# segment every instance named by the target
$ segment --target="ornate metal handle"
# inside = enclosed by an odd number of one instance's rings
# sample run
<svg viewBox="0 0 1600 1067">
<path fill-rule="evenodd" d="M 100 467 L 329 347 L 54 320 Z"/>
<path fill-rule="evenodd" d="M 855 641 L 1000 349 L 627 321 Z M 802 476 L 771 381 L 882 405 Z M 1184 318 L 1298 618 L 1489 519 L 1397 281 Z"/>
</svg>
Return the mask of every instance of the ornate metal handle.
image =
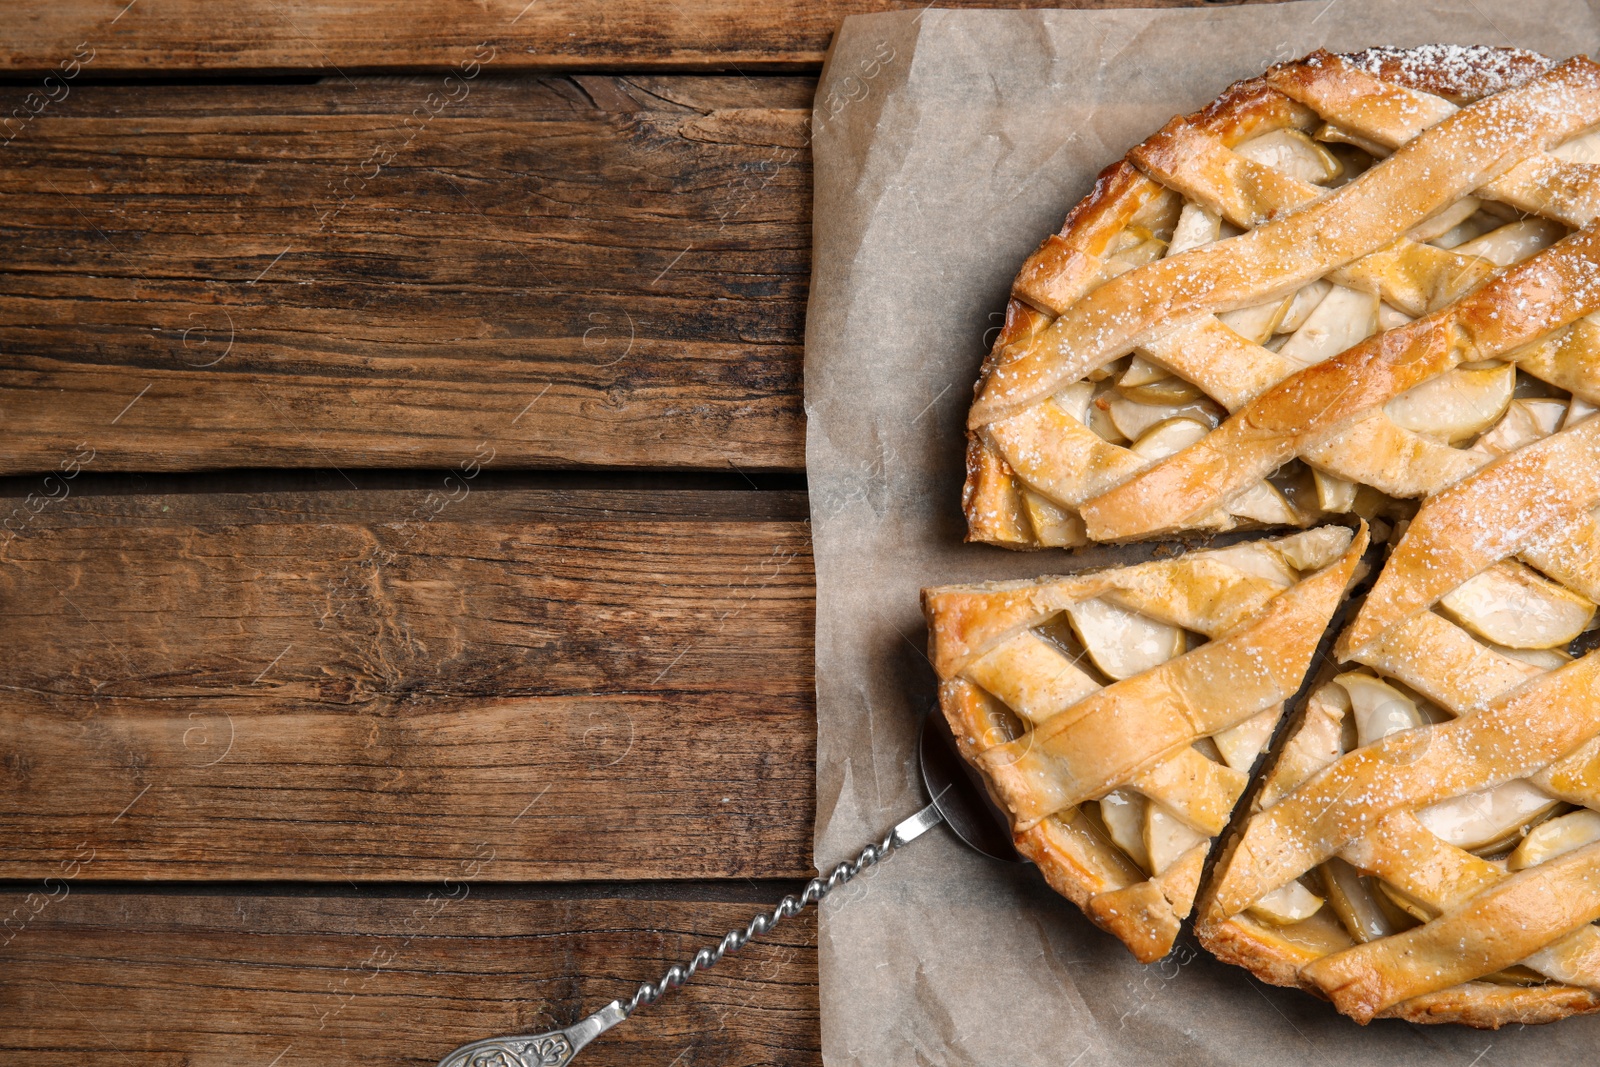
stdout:
<svg viewBox="0 0 1600 1067">
<path fill-rule="evenodd" d="M 751 940 L 824 897 L 944 819 L 936 804 L 932 804 L 895 826 L 881 842 L 867 845 L 855 859 L 841 863 L 825 878 L 812 878 L 799 895 L 789 894 L 770 912 L 759 913 L 743 928 L 728 932 L 717 945 L 700 949 L 686 966 L 672 966 L 658 982 L 643 982 L 626 1004 L 616 1000 L 571 1027 L 540 1034 L 495 1038 L 460 1046 L 442 1059 L 438 1067 L 566 1067 L 583 1047 L 639 1009 L 660 999 L 668 990 L 678 988 L 697 972 L 710 967 Z"/>
<path fill-rule="evenodd" d="M 581 1049 L 597 1037 L 626 1018 L 629 1010 L 619 1001 L 612 1001 L 602 1009 L 571 1027 L 541 1034 L 487 1039 L 459 1047 L 441 1061 L 439 1067 L 566 1067 Z"/>
</svg>

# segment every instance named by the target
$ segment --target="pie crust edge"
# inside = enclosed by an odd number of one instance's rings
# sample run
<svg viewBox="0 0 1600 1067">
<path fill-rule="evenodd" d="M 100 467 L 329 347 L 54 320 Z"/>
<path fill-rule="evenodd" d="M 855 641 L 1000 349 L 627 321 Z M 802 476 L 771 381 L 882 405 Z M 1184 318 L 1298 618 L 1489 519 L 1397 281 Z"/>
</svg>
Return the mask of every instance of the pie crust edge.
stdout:
<svg viewBox="0 0 1600 1067">
<path fill-rule="evenodd" d="M 1003 327 L 982 364 L 972 395 L 976 404 L 991 384 L 1003 351 L 1064 312 L 1088 292 L 1106 265 L 1101 257 L 1145 207 L 1170 190 L 1144 173 L 1134 160 L 1170 156 L 1178 134 L 1199 132 L 1232 147 L 1259 131 L 1287 124 L 1291 115 L 1315 113 L 1270 85 L 1267 79 L 1315 78 L 1315 67 L 1332 58 L 1375 67 L 1380 78 L 1395 85 L 1465 103 L 1506 88 L 1553 67 L 1549 57 L 1515 48 L 1471 48 L 1474 63 L 1444 61 L 1443 51 L 1425 46 L 1420 49 L 1373 48 L 1337 56 L 1322 50 L 1234 83 L 1207 106 L 1187 116 L 1178 116 L 1099 174 L 1090 192 L 1071 209 L 1059 231 L 1046 237 L 1018 272 L 1005 310 Z M 1085 544 L 1080 519 L 1075 541 L 1039 541 L 1028 516 L 1023 489 L 997 448 L 984 439 L 982 427 L 968 427 L 962 505 L 967 522 L 966 540 L 1019 549 Z M 1236 519 L 1223 528 L 1264 528 L 1262 523 Z"/>
<path fill-rule="evenodd" d="M 1054 297 L 1049 286 L 1072 282 L 1072 260 L 1079 246 L 1120 231 L 1129 219 L 1160 187 L 1125 158 L 1101 172 L 1091 193 L 1074 207 L 1059 233 L 1048 238 L 1023 266 L 1008 304 L 1004 327 L 983 367 L 975 392 L 980 391 L 994 369 L 996 355 L 1038 318 L 1049 318 L 1032 305 L 1048 306 Z M 1418 1022 L 1453 1022 L 1493 1029 L 1508 1023 L 1535 1023 L 1600 1010 L 1600 993 L 1569 985 L 1513 987 L 1475 981 L 1407 1001 L 1380 1015 Z M 1382 79 L 1413 89 L 1459 100 L 1498 90 L 1505 80 L 1544 66 L 1546 59 L 1514 50 L 1500 50 L 1505 63 L 1500 70 L 1468 70 L 1444 64 L 1418 63 L 1409 50 L 1373 49 L 1344 58 L 1380 55 Z M 1007 502 L 1000 500 L 1004 461 L 985 446 L 976 431 L 969 430 L 963 508 L 969 523 L 967 539 L 1014 547 L 1040 547 L 1011 540 L 1005 535 Z M 1197 927 L 1207 948 L 1226 962 L 1234 963 L 1275 984 L 1299 986 L 1321 997 L 1323 992 L 1299 978 L 1296 968 L 1280 949 L 1237 923 Z M 1243 140 L 1274 104 L 1266 98 L 1264 76 L 1238 81 L 1207 107 L 1181 121 L 1199 124 L 1221 138 Z M 1080 905 L 1098 923 L 1128 941 L 1122 930 L 1105 923 L 1087 907 L 1087 891 L 1038 844 L 1025 841 L 1026 833 L 1017 842 L 1033 859 L 1046 858 L 1040 865 L 1052 887 Z M 1221 867 L 1236 842 L 1236 836 L 1213 846 Z M 1298 724 L 1290 724 L 1278 732 L 1285 737 Z"/>
</svg>

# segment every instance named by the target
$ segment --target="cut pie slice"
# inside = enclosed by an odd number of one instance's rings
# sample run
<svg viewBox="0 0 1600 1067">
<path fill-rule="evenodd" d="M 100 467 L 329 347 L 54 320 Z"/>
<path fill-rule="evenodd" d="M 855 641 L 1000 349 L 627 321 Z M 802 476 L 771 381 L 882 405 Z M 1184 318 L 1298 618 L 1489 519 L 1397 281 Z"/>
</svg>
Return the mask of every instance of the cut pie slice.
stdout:
<svg viewBox="0 0 1600 1067">
<path fill-rule="evenodd" d="M 1397 514 L 1396 500 L 1424 498 L 1591 410 L 1600 400 L 1600 101 L 1600 66 L 1581 56 L 1559 63 L 1515 49 L 1433 46 L 1339 56 L 1320 52 L 1235 85 L 1204 111 L 1174 120 L 1111 167 L 1017 275 L 1004 327 L 984 367 L 969 418 L 965 505 L 969 539 L 1022 549 L 1141 539 L 1181 530 L 1310 523 L 1330 513 Z"/>
<path fill-rule="evenodd" d="M 1215 953 L 1271 982 L 1311 989 L 1363 1023 L 1377 1016 L 1493 1027 L 1600 1010 L 1600 727 L 1600 651 L 1583 654 L 1600 590 L 1600 418 L 1591 417 L 1493 463 L 1423 503 L 1336 649 L 1346 668 L 1329 672 L 1314 689 L 1207 888 L 1196 925 L 1201 941 Z"/>
<path fill-rule="evenodd" d="M 1147 962 L 1165 956 L 1192 905 L 1211 840 L 1226 826 L 1252 766 L 1279 721 L 1284 701 L 1297 690 L 1368 541 L 1364 524 L 1357 533 L 1339 525 L 1090 574 L 923 590 L 933 663 L 940 679 L 940 702 L 963 754 L 982 774 L 998 804 L 1009 813 L 1019 850 L 1036 862 L 1050 884 Z"/>
</svg>

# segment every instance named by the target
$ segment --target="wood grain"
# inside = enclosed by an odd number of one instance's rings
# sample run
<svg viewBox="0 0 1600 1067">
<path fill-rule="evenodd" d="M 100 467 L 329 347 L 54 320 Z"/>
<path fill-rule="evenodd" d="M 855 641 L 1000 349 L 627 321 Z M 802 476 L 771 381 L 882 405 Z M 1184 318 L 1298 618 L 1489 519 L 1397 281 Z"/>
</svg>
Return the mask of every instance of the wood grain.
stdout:
<svg viewBox="0 0 1600 1067">
<path fill-rule="evenodd" d="M 61 880 L 29 897 L 16 891 L 0 895 L 0 915 L 12 915 L 0 946 L 0 1059 L 31 1064 L 125 1063 L 156 1067 L 431 1064 L 464 1041 L 568 1025 L 688 957 L 757 910 L 751 902 L 626 899 L 492 899 L 466 876 L 407 896 L 387 898 L 90 893 Z M 582 1054 L 585 1067 L 691 1064 L 818 1064 L 815 915 L 808 911 L 609 1033 Z"/>
<path fill-rule="evenodd" d="M 93 70 L 145 74 L 187 69 L 239 73 L 307 70 L 355 72 L 449 68 L 481 42 L 494 42 L 504 68 L 536 71 L 580 67 L 688 70 L 808 70 L 818 68 L 837 25 L 848 15 L 887 10 L 920 10 L 926 3 L 891 0 L 765 0 L 685 0 L 681 3 L 623 2 L 598 8 L 585 0 L 483 0 L 468 5 L 436 0 L 371 0 L 357 5 L 311 0 L 235 0 L 223 7 L 197 0 L 64 0 L 37 6 L 8 26 L 0 66 L 13 71 L 42 73 L 52 70 L 83 41 L 94 49 Z M 1182 0 L 1098 0 L 946 1 L 941 7 L 1045 7 L 1179 6 Z"/>
<path fill-rule="evenodd" d="M 495 880 L 704 878 L 808 875 L 813 794 L 812 573 L 802 496 L 788 493 L 476 489 L 464 474 L 449 487 L 351 492 L 70 496 L 37 512 L 0 550 L 0 639 L 8 649 L 0 671 L 0 877 L 41 878 L 82 841 L 97 849 L 95 878 L 408 880 L 443 876 L 485 848 L 493 851 Z"/>
<path fill-rule="evenodd" d="M 802 470 L 800 354 L 809 261 L 809 79 L 610 77 L 504 79 L 489 68 L 474 79 L 332 80 L 321 84 L 80 86 L 14 131 L 0 152 L 0 240 L 7 252 L 0 270 L 0 472 L 49 471 L 83 448 L 97 471 L 308 466 L 454 467 L 492 449 L 496 467 Z"/>
</svg>

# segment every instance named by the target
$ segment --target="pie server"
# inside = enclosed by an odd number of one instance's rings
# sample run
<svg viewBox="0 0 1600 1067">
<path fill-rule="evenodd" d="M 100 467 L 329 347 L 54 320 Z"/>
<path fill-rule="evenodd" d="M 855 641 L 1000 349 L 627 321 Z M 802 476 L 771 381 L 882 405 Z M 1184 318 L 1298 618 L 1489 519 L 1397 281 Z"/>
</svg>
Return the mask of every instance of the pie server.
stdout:
<svg viewBox="0 0 1600 1067">
<path fill-rule="evenodd" d="M 686 966 L 672 966 L 658 982 L 644 982 L 626 1003 L 617 999 L 572 1026 L 537 1034 L 491 1038 L 464 1045 L 444 1056 L 438 1067 L 564 1067 L 590 1042 L 634 1013 L 747 943 L 812 904 L 940 823 L 946 823 L 961 841 L 986 856 L 1008 862 L 1024 862 L 1014 848 L 1006 820 L 992 802 L 974 772 L 961 760 L 944 716 L 935 709 L 923 719 L 918 741 L 920 774 L 931 801 L 925 808 L 898 824 L 878 843 L 867 845 L 854 860 L 841 863 L 825 878 L 813 878 L 798 895 L 787 895 L 773 910 L 756 915 L 746 927 L 729 932 L 713 947 L 702 948 Z"/>
</svg>

